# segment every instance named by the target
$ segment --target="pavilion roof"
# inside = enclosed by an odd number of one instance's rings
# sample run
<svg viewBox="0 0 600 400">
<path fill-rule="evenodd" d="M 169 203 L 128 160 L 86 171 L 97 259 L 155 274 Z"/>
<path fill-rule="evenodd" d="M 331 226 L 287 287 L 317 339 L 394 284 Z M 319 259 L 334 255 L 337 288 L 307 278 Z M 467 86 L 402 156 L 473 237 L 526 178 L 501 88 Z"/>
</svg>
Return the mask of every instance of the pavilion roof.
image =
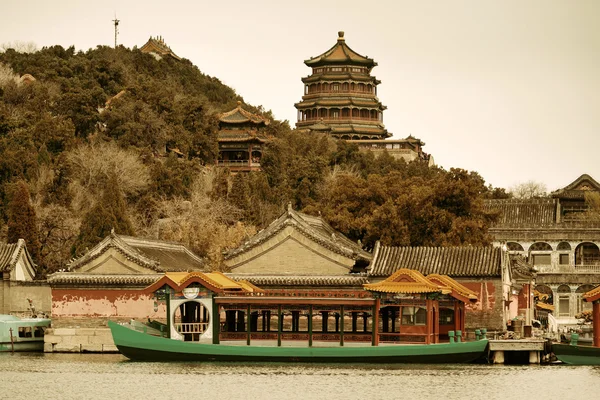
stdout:
<svg viewBox="0 0 600 400">
<path fill-rule="evenodd" d="M 305 64 L 310 67 L 314 67 L 331 64 L 344 64 L 365 66 L 371 68 L 378 64 L 372 59 L 361 55 L 354 51 L 345 43 L 344 32 L 340 31 L 336 44 L 324 53 L 320 55 L 304 61 Z"/>
<path fill-rule="evenodd" d="M 456 298 L 458 298 L 465 302 L 470 301 L 476 301 L 478 298 L 477 293 L 469 289 L 455 280 L 446 275 L 434 274 L 427 275 L 427 279 L 434 283 L 435 283 L 442 287 L 446 287 L 451 289 L 452 291 L 451 295 Z"/>
<path fill-rule="evenodd" d="M 424 274 L 441 274 L 453 277 L 501 277 L 501 255 L 502 249 L 497 247 L 476 247 L 472 246 L 452 247 L 404 247 L 382 246 L 378 240 L 375 246 L 372 262 L 368 268 L 368 276 L 388 276 L 403 268 L 415 269 Z"/>
<path fill-rule="evenodd" d="M 33 280 L 35 273 L 34 269 L 36 266 L 31 257 L 26 247 L 25 239 L 18 239 L 17 243 L 0 243 L 0 272 L 6 272 L 10 273 L 15 268 L 22 254 L 23 254 L 29 265 L 25 267 L 30 276 L 29 278 Z"/>
<path fill-rule="evenodd" d="M 597 287 L 583 294 L 583 299 L 588 302 L 594 302 L 592 301 L 600 300 L 600 286 L 597 286 Z"/>
<path fill-rule="evenodd" d="M 593 191 L 596 192 L 600 192 L 600 184 L 589 175 L 587 174 L 583 174 L 574 181 L 565 187 L 557 190 L 551 193 L 552 198 L 569 199 L 585 199 L 585 193 Z"/>
<path fill-rule="evenodd" d="M 405 268 L 401 268 L 392 275 L 383 281 L 376 283 L 372 283 L 363 285 L 365 289 L 370 291 L 387 293 L 410 294 L 433 293 L 441 292 L 447 294 L 451 292 L 451 290 L 447 288 L 443 288 L 429 280 L 422 274 L 418 271 Z"/>
<path fill-rule="evenodd" d="M 225 254 L 225 260 L 230 259 L 251 249 L 262 244 L 277 234 L 288 226 L 292 226 L 303 234 L 329 250 L 355 260 L 371 261 L 371 254 L 362 249 L 358 244 L 349 239 L 339 232 L 335 230 L 319 216 L 312 216 L 293 210 L 290 204 L 285 212 L 268 226 L 245 242 L 237 248 L 230 251 Z"/>
<path fill-rule="evenodd" d="M 264 291 L 247 281 L 237 281 L 227 276 L 220 272 L 209 272 L 211 273 L 195 272 L 186 273 L 178 272 L 168 272 L 163 276 L 145 289 L 144 292 L 154 292 L 166 285 L 179 292 L 193 283 L 198 283 L 212 291 L 219 293 L 230 292 L 253 293 L 260 293 Z"/>
<path fill-rule="evenodd" d="M 131 261 L 141 266 L 158 272 L 203 270 L 205 267 L 205 261 L 196 255 L 180 243 L 152 239 L 140 238 L 116 234 L 114 231 L 90 250 L 80 257 L 69 264 L 70 270 L 76 270 L 86 264 L 102 255 L 111 248 L 115 249 L 126 257 Z"/>
<path fill-rule="evenodd" d="M 159 55 L 168 55 L 179 61 L 182 57 L 177 56 L 171 49 L 164 41 L 163 37 L 155 37 L 157 38 L 150 37 L 148 41 L 140 49 L 141 52 L 148 53 L 155 53 Z"/>
<path fill-rule="evenodd" d="M 219 122 L 227 124 L 243 124 L 250 123 L 256 125 L 264 126 L 269 125 L 270 121 L 267 119 L 255 114 L 249 112 L 243 109 L 241 105 L 241 101 L 238 101 L 237 107 L 230 111 L 223 113 L 219 115 Z"/>
</svg>

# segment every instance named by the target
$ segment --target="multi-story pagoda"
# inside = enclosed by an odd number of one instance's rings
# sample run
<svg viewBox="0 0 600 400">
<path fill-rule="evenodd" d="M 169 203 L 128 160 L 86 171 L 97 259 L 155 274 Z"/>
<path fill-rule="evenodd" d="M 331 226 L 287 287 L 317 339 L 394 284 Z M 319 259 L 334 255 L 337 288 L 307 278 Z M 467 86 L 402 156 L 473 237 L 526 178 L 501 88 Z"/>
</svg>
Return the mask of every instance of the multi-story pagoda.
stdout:
<svg viewBox="0 0 600 400">
<path fill-rule="evenodd" d="M 388 138 L 392 135 L 385 129 L 383 122 L 383 111 L 387 108 L 379 100 L 377 96 L 377 85 L 381 82 L 371 75 L 371 70 L 378 64 L 372 59 L 361 55 L 351 49 L 346 43 L 344 37 L 344 32 L 339 32 L 339 36 L 336 44 L 323 54 L 304 61 L 307 66 L 312 68 L 312 74 L 302 79 L 305 86 L 304 95 L 301 102 L 294 104 L 298 111 L 298 121 L 296 125 L 298 129 L 314 130 L 310 127 L 318 128 L 323 124 L 328 125 L 332 136 L 341 139 L 367 140 Z"/>
<path fill-rule="evenodd" d="M 258 115 L 253 114 L 245 110 L 241 106 L 241 102 L 238 101 L 238 106 L 232 110 L 219 115 L 219 129 L 218 138 L 219 154 L 217 162 L 217 166 L 227 167 L 236 172 L 246 172 L 260 169 L 260 160 L 262 156 L 262 152 L 267 139 L 263 131 L 270 121 Z"/>
</svg>

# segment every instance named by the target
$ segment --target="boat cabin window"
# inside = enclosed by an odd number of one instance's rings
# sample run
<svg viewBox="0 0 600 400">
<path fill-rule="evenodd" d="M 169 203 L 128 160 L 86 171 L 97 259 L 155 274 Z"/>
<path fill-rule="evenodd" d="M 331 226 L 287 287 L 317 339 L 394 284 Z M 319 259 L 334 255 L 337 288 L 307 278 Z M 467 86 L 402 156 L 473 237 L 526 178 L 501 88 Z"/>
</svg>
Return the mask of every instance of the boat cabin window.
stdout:
<svg viewBox="0 0 600 400">
<path fill-rule="evenodd" d="M 427 315 L 426 309 L 422 307 L 406 306 L 402 306 L 402 316 L 401 325 L 426 325 Z"/>
<path fill-rule="evenodd" d="M 18 337 L 23 338 L 30 338 L 34 337 L 38 338 L 44 336 L 45 328 L 46 327 L 36 326 L 27 326 L 23 327 L 19 327 L 18 330 Z"/>
<path fill-rule="evenodd" d="M 453 325 L 454 323 L 454 311 L 453 309 L 445 308 L 441 308 L 439 311 L 439 324 L 442 325 Z"/>
</svg>

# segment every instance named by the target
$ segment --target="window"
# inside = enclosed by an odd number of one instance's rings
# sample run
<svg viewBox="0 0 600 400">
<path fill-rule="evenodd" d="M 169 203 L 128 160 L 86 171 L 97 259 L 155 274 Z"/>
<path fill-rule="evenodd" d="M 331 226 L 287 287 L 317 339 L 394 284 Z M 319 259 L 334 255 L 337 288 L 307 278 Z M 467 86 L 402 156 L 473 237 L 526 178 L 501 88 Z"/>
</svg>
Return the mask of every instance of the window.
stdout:
<svg viewBox="0 0 600 400">
<path fill-rule="evenodd" d="M 333 67 L 329 69 L 333 72 L 341 72 L 344 70 L 340 67 Z"/>
<path fill-rule="evenodd" d="M 340 85 L 338 84 L 333 84 L 332 87 L 332 91 L 338 92 L 340 89 Z"/>
<path fill-rule="evenodd" d="M 559 257 L 559 264 L 562 265 L 568 265 L 569 263 L 569 254 L 560 254 Z"/>
<path fill-rule="evenodd" d="M 427 312 L 425 308 L 422 307 L 404 306 L 402 308 L 402 312 L 401 325 L 426 325 L 427 317 Z"/>
<path fill-rule="evenodd" d="M 561 317 L 566 317 L 570 316 L 570 312 L 569 308 L 570 304 L 569 300 L 569 296 L 564 295 L 560 295 L 562 296 L 559 296 L 559 311 L 558 315 Z"/>
<path fill-rule="evenodd" d="M 551 255 L 549 254 L 534 254 L 533 257 L 533 264 L 536 265 L 551 265 Z"/>
<path fill-rule="evenodd" d="M 442 325 L 450 325 L 454 324 L 454 310 L 446 308 L 441 308 L 439 311 L 439 324 Z"/>
</svg>

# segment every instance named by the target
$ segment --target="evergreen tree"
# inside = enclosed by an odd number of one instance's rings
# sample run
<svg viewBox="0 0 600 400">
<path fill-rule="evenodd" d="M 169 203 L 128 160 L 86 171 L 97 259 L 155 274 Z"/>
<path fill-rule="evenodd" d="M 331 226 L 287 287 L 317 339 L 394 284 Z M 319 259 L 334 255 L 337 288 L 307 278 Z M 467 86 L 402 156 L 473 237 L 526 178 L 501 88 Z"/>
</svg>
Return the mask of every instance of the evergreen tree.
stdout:
<svg viewBox="0 0 600 400">
<path fill-rule="evenodd" d="M 35 263 L 40 263 L 40 248 L 39 235 L 35 211 L 30 201 L 30 195 L 27 184 L 23 181 L 18 181 L 9 204 L 9 213 L 7 239 L 9 243 L 15 243 L 20 239 L 24 239 L 26 243 L 27 248 Z"/>
<path fill-rule="evenodd" d="M 113 229 L 116 233 L 126 235 L 134 235 L 132 225 L 127 215 L 125 202 L 120 190 L 116 174 L 112 173 L 109 177 L 101 199 L 96 204 L 84 217 L 76 243 L 73 249 L 73 255 L 79 255 L 100 242 L 103 239 L 110 234 Z"/>
</svg>

